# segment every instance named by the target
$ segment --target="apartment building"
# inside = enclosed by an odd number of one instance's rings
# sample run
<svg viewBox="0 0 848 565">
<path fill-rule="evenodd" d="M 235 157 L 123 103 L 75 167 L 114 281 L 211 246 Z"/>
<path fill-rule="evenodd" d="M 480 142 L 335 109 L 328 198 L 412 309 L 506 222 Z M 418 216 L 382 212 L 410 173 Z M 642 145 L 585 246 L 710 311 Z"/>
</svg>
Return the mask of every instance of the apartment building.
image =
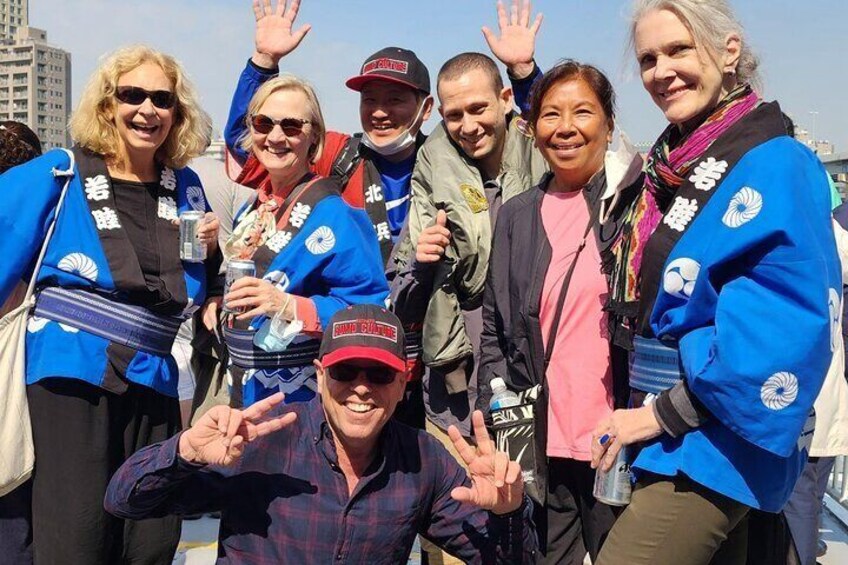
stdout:
<svg viewBox="0 0 848 565">
<path fill-rule="evenodd" d="M 28 26 L 28 0 L 0 0 L 0 120 L 14 120 L 27 124 L 39 137 L 45 150 L 57 147 L 69 147 L 70 143 L 67 126 L 71 107 L 71 58 L 69 53 L 48 43 L 46 31 Z"/>
</svg>

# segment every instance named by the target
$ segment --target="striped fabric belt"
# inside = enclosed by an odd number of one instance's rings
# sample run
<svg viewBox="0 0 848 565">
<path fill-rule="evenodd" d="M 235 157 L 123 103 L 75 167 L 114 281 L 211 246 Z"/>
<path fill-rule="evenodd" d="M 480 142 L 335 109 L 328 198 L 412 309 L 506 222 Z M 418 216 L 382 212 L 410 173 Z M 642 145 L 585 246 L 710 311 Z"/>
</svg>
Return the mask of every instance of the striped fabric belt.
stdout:
<svg viewBox="0 0 848 565">
<path fill-rule="evenodd" d="M 658 394 L 673 387 L 676 383 L 684 378 L 684 374 L 678 349 L 667 345 L 656 339 L 652 339 L 636 336 L 634 340 L 634 349 L 630 358 L 630 368 L 629 383 L 631 388 L 650 393 Z"/>
<path fill-rule="evenodd" d="M 140 351 L 160 356 L 169 355 L 183 318 L 156 314 L 143 307 L 118 302 L 112 299 L 86 290 L 55 287 L 46 287 L 37 294 L 34 315 L 67 325 L 127 347 Z"/>
<path fill-rule="evenodd" d="M 231 361 L 234 365 L 245 370 L 254 369 L 273 369 L 299 367 L 311 365 L 312 361 L 318 358 L 320 344 L 320 340 L 311 340 L 290 345 L 284 352 L 268 352 L 256 347 L 253 341 L 255 330 L 240 330 L 225 327 L 223 331 L 225 341 L 228 348 Z M 421 354 L 421 332 L 406 332 L 406 355 L 408 360 L 413 360 L 419 358 Z"/>
<path fill-rule="evenodd" d="M 309 366 L 318 356 L 320 341 L 316 339 L 290 345 L 286 350 L 279 352 L 267 352 L 254 345 L 253 339 L 256 332 L 252 330 L 241 330 L 224 327 L 223 332 L 224 337 L 232 364 L 242 369 L 273 369 Z"/>
</svg>

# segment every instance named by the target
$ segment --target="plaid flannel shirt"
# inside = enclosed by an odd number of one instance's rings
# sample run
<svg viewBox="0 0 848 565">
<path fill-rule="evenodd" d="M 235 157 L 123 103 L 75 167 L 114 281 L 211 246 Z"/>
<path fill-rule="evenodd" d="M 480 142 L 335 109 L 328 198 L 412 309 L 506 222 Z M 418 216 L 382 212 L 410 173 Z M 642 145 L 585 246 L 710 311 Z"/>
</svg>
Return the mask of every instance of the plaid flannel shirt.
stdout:
<svg viewBox="0 0 848 565">
<path fill-rule="evenodd" d="M 140 450 L 124 463 L 110 482 L 105 501 L 106 510 L 122 518 L 137 519 L 215 511 L 222 513 L 219 535 L 218 563 L 361 563 L 373 564 L 406 563 L 416 534 L 420 534 L 468 563 L 534 563 L 537 541 L 531 518 L 531 503 L 526 499 L 519 510 L 503 517 L 451 498 L 452 488 L 470 484 L 466 473 L 438 441 L 424 433 L 390 420 L 378 440 L 378 455 L 351 495 L 339 465 L 334 442 L 318 398 L 306 403 L 288 405 L 279 410 L 298 412 L 298 420 L 290 427 L 248 445 L 238 464 L 230 469 L 191 465 L 178 456 L 179 436 Z"/>
</svg>

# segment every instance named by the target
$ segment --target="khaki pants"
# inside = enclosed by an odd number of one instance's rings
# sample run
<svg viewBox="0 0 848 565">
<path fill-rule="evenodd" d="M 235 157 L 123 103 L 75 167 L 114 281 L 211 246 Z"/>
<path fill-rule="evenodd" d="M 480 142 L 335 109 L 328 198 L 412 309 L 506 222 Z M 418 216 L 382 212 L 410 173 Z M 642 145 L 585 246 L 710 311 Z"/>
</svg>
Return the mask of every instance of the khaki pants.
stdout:
<svg viewBox="0 0 848 565">
<path fill-rule="evenodd" d="M 596 565 L 744 565 L 746 561 L 747 543 L 747 515 L 749 507 L 703 487 L 683 476 L 671 478 L 648 475 L 636 485 L 631 502 L 618 519 L 601 550 Z"/>
<path fill-rule="evenodd" d="M 464 562 L 443 551 L 430 541 L 420 537 L 422 553 L 427 565 L 462 565 Z M 453 443 L 446 432 L 434 424 L 428 419 L 425 424 L 425 428 L 428 433 L 440 441 L 463 468 L 467 469 L 467 467 L 459 454 L 454 447 Z"/>
</svg>

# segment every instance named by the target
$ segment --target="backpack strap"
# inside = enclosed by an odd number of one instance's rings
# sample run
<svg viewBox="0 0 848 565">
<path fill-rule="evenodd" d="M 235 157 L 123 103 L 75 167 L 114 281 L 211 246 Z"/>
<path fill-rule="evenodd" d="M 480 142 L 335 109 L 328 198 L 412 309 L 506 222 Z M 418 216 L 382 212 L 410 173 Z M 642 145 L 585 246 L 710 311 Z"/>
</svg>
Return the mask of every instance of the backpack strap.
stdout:
<svg viewBox="0 0 848 565">
<path fill-rule="evenodd" d="M 349 137 L 342 149 L 337 156 L 332 165 L 331 170 L 331 176 L 336 178 L 343 191 L 362 158 L 360 153 L 360 149 L 362 134 L 358 133 Z"/>
</svg>

